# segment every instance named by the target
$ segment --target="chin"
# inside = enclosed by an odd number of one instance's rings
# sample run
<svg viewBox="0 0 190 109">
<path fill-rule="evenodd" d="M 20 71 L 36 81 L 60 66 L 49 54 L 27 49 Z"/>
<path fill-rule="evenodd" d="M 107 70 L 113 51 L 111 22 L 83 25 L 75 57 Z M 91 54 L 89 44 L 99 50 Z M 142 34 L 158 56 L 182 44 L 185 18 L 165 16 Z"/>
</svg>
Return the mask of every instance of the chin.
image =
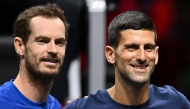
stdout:
<svg viewBox="0 0 190 109">
<path fill-rule="evenodd" d="M 45 74 L 53 74 L 51 75 L 56 74 L 54 75 L 59 74 L 59 71 L 55 70 L 53 70 L 49 71 L 51 70 L 43 70 L 45 71 L 41 71 Z"/>
<path fill-rule="evenodd" d="M 142 77 L 138 77 L 131 79 L 134 81 L 132 82 L 141 83 L 145 83 L 149 81 L 149 78 L 147 78 L 140 76 Z"/>
<path fill-rule="evenodd" d="M 147 80 L 140 80 L 136 81 L 137 83 L 144 84 L 148 82 L 150 80 L 145 79 Z"/>
</svg>

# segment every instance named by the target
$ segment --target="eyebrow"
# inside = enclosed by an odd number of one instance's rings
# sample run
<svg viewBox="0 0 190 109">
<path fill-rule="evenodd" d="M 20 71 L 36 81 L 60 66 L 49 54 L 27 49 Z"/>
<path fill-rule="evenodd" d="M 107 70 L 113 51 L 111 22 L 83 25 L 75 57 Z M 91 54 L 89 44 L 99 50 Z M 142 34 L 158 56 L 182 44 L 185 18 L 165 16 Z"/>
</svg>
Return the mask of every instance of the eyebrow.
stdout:
<svg viewBox="0 0 190 109">
<path fill-rule="evenodd" d="M 139 46 L 139 44 L 134 43 L 131 43 L 123 45 L 126 47 L 131 46 Z M 143 46 L 151 46 L 156 47 L 156 44 L 148 43 Z"/>
<path fill-rule="evenodd" d="M 35 40 L 42 39 L 50 39 L 50 38 L 46 36 L 41 35 L 36 37 L 35 36 Z M 62 37 L 58 38 L 54 40 L 63 40 L 65 43 L 66 39 Z"/>
<path fill-rule="evenodd" d="M 147 46 L 151 46 L 155 48 L 156 46 L 156 44 L 148 43 L 144 45 Z"/>
<path fill-rule="evenodd" d="M 35 37 L 35 40 L 41 39 L 45 39 L 43 38 L 48 39 L 48 37 L 40 35 L 40 36 Z"/>
</svg>

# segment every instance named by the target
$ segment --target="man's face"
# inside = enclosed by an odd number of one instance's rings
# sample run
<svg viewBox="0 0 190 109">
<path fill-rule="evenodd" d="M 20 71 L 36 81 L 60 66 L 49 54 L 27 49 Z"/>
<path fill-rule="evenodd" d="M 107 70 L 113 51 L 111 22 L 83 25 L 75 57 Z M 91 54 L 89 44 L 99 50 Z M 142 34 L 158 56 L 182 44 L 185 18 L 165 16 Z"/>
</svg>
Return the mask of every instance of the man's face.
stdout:
<svg viewBox="0 0 190 109">
<path fill-rule="evenodd" d="M 53 76 L 58 74 L 61 68 L 65 54 L 66 45 L 65 32 L 65 27 L 62 21 L 58 18 L 48 18 L 37 16 L 39 17 L 36 17 L 32 18 L 30 24 L 32 32 L 31 33 L 25 47 L 25 54 L 24 54 L 26 69 L 31 73 L 48 76 L 49 75 Z"/>
<path fill-rule="evenodd" d="M 115 51 L 115 62 L 116 72 L 117 72 L 122 75 L 123 78 L 128 81 L 135 83 L 144 83 L 148 82 L 156 64 L 157 64 L 158 56 L 158 48 L 155 44 L 155 35 L 153 31 L 145 30 L 140 30 L 126 29 L 128 30 L 121 31 L 120 36 L 121 34 L 121 39 L 118 45 L 118 47 Z"/>
</svg>

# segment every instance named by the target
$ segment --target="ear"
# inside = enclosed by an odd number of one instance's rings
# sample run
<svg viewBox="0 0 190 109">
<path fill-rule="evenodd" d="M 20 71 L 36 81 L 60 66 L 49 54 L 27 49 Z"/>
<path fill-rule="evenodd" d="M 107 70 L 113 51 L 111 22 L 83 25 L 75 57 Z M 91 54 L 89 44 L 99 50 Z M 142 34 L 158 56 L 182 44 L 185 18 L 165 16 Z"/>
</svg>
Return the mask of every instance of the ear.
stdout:
<svg viewBox="0 0 190 109">
<path fill-rule="evenodd" d="M 23 56 L 24 55 L 25 47 L 23 42 L 21 38 L 17 37 L 15 37 L 14 40 L 15 51 L 16 51 L 18 55 Z"/>
<path fill-rule="evenodd" d="M 65 41 L 65 48 L 67 45 L 67 41 Z"/>
<path fill-rule="evenodd" d="M 158 62 L 159 56 L 158 52 L 159 48 L 158 45 L 155 50 L 156 54 L 155 66 Z"/>
<path fill-rule="evenodd" d="M 114 64 L 115 62 L 115 56 L 114 49 L 110 46 L 106 46 L 105 49 L 105 55 L 107 60 L 110 64 Z"/>
</svg>

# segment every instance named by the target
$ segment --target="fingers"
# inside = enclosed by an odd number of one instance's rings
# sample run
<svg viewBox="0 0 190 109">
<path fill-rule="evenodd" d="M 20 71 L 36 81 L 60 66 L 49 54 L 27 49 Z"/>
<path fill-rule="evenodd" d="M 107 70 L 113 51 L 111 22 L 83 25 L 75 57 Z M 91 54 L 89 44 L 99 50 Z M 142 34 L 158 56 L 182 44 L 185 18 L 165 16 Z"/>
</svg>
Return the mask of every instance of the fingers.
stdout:
<svg viewBox="0 0 190 109">
<path fill-rule="evenodd" d="M 71 103 L 73 101 L 68 100 L 70 101 L 67 101 L 67 105 Z"/>
<path fill-rule="evenodd" d="M 78 99 L 80 97 L 76 97 L 75 96 L 74 101 Z"/>
<path fill-rule="evenodd" d="M 72 101 L 71 100 L 68 100 L 67 103 L 67 105 L 71 103 Z M 78 99 L 78 97 L 75 97 L 74 99 L 73 102 L 74 101 Z"/>
<path fill-rule="evenodd" d="M 84 98 L 88 98 L 88 96 L 84 96 Z"/>
<path fill-rule="evenodd" d="M 72 101 L 70 100 L 68 100 L 67 103 L 67 105 L 71 103 Z M 73 101 L 75 101 L 76 100 L 80 97 L 75 97 Z M 88 96 L 84 96 L 84 98 L 88 98 Z"/>
</svg>

